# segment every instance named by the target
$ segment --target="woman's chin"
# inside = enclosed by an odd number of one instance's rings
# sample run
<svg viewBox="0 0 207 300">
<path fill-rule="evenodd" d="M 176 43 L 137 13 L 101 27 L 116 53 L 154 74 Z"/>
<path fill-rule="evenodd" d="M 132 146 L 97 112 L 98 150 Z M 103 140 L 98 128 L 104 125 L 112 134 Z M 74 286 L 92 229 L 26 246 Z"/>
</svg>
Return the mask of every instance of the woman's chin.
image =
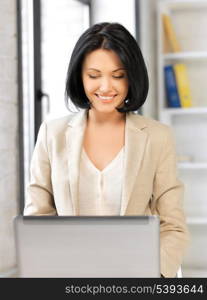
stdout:
<svg viewBox="0 0 207 300">
<path fill-rule="evenodd" d="M 109 113 L 116 111 L 117 113 L 117 109 L 115 108 L 121 107 L 121 104 L 119 103 L 93 103 L 93 106 L 91 108 L 99 112 L 108 113 Z"/>
<path fill-rule="evenodd" d="M 110 106 L 109 108 L 109 106 L 105 107 L 96 106 L 95 108 L 94 106 L 94 110 L 98 112 L 105 113 L 111 113 L 117 110 L 116 109 L 114 106 Z"/>
</svg>

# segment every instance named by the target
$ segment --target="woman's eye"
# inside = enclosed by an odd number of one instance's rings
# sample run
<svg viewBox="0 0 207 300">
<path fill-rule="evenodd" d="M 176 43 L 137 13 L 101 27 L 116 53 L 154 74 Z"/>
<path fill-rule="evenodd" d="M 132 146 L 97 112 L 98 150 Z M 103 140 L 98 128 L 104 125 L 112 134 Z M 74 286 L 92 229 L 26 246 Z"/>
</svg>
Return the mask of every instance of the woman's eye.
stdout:
<svg viewBox="0 0 207 300">
<path fill-rule="evenodd" d="M 113 75 L 113 78 L 120 79 L 120 78 L 124 78 L 125 76 L 125 74 L 122 74 L 118 75 Z"/>
<path fill-rule="evenodd" d="M 101 76 L 95 75 L 90 75 L 89 73 L 88 77 L 92 79 L 96 79 L 100 77 Z M 120 79 L 126 77 L 124 75 L 121 75 L 117 76 L 111 76 L 116 79 Z"/>
<path fill-rule="evenodd" d="M 124 75 L 119 75 L 121 76 L 113 76 L 113 78 L 120 79 L 120 78 L 124 78 Z"/>
<path fill-rule="evenodd" d="M 91 75 L 87 75 L 90 77 L 88 78 L 95 79 L 99 77 L 97 76 Z"/>
</svg>

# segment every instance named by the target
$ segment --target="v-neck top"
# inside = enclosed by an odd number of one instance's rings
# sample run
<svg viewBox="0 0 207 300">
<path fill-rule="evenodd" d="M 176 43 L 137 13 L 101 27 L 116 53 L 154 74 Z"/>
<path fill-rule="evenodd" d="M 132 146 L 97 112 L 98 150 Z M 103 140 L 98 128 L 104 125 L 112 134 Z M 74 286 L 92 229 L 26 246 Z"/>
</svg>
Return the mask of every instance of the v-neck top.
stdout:
<svg viewBox="0 0 207 300">
<path fill-rule="evenodd" d="M 112 161 L 102 170 L 97 169 L 88 156 L 83 147 L 81 154 L 80 166 L 79 181 L 79 198 L 79 215 L 120 215 L 122 193 L 123 173 L 124 151 L 124 146 L 122 148 Z"/>
</svg>

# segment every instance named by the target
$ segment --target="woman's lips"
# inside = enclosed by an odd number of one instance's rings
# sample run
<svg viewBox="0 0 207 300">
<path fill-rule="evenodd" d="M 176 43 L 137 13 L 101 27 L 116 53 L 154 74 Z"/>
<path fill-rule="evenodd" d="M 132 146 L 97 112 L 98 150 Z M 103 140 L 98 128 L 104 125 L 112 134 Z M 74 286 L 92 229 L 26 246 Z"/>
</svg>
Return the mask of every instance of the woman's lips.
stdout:
<svg viewBox="0 0 207 300">
<path fill-rule="evenodd" d="M 105 103 L 112 102 L 116 95 L 104 96 L 97 94 L 95 94 L 98 99 Z"/>
</svg>

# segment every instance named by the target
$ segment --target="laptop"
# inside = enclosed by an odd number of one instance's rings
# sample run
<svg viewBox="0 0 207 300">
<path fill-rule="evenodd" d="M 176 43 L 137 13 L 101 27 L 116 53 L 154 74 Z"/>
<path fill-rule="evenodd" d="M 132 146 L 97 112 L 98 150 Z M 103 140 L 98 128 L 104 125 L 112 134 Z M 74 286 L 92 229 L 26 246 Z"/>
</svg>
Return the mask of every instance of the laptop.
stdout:
<svg viewBox="0 0 207 300">
<path fill-rule="evenodd" d="M 69 278 L 131 278 L 160 277 L 160 239 L 159 216 L 22 216 L 20 215 L 14 218 L 15 239 L 18 273 L 18 277 L 56 278 L 60 277 Z"/>
</svg>

